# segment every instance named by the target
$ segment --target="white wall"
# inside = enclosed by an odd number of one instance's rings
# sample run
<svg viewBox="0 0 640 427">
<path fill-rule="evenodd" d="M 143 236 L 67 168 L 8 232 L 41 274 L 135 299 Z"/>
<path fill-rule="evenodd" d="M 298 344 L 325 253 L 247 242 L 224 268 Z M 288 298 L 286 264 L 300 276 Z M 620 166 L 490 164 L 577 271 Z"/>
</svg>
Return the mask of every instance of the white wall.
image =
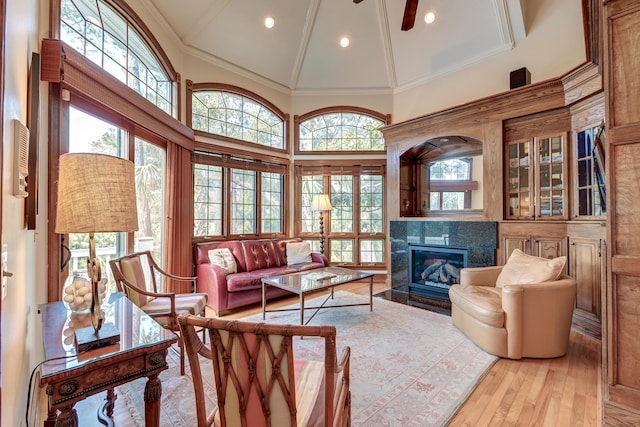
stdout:
<svg viewBox="0 0 640 427">
<path fill-rule="evenodd" d="M 32 368 L 42 357 L 41 337 L 38 333 L 40 320 L 36 305 L 46 299 L 46 226 L 41 219 L 46 217 L 46 180 L 41 180 L 40 213 L 36 232 L 26 230 L 24 219 L 24 199 L 12 196 L 14 152 L 12 120 L 17 119 L 26 125 L 28 69 L 32 51 L 39 52 L 38 22 L 39 12 L 39 0 L 8 0 L 6 13 L 4 121 L 2 179 L 2 241 L 8 247 L 8 271 L 14 275 L 8 279 L 7 296 L 2 302 L 2 426 L 21 426 L 24 419 L 28 378 Z M 45 168 L 40 171 L 46 176 L 46 158 L 42 160 Z"/>
<path fill-rule="evenodd" d="M 580 0 L 531 0 L 525 2 L 526 8 L 524 12 L 526 23 L 527 37 L 516 44 L 511 51 L 499 54 L 487 61 L 469 67 L 418 87 L 413 87 L 395 94 L 394 99 L 393 119 L 396 123 L 504 92 L 509 91 L 509 73 L 514 70 L 525 67 L 531 72 L 531 84 L 562 76 L 586 61 L 581 4 Z"/>
</svg>

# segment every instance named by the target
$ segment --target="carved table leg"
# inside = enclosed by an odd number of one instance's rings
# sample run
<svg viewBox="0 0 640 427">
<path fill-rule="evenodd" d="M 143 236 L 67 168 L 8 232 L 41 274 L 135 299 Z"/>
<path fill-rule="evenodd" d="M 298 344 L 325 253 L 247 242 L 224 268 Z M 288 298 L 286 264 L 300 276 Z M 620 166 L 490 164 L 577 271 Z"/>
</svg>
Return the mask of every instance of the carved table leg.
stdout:
<svg viewBox="0 0 640 427">
<path fill-rule="evenodd" d="M 98 421 L 103 425 L 110 427 L 114 426 L 113 417 L 114 408 L 117 397 L 113 389 L 107 390 L 107 395 L 105 399 L 98 410 Z"/>
<path fill-rule="evenodd" d="M 145 426 L 150 427 L 158 427 L 160 419 L 160 407 L 162 391 L 161 382 L 157 374 L 150 376 L 145 387 L 144 399 L 145 401 Z"/>
<path fill-rule="evenodd" d="M 62 408 L 62 409 L 56 420 L 55 427 L 78 427 L 78 419 L 76 411 L 72 406 Z"/>
</svg>

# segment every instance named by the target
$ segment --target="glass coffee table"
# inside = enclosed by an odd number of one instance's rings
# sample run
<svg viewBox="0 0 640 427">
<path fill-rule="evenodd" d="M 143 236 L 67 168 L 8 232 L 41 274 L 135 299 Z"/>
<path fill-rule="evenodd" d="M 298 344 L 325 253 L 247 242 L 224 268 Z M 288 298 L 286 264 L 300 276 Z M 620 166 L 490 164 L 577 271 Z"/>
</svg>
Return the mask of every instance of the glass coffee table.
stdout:
<svg viewBox="0 0 640 427">
<path fill-rule="evenodd" d="M 267 312 L 290 311 L 300 310 L 300 325 L 308 324 L 320 309 L 359 306 L 369 306 L 371 312 L 373 308 L 373 274 L 340 267 L 326 267 L 319 269 L 315 269 L 303 272 L 271 277 L 262 279 L 262 316 L 264 321 Z M 324 306 L 329 299 L 333 299 L 335 287 L 366 278 L 369 278 L 369 303 L 345 304 Z M 299 295 L 299 307 L 267 310 L 266 305 L 266 286 L 272 286 L 286 290 L 295 294 Z M 329 289 L 330 293 L 319 306 L 305 307 L 305 297 L 325 289 Z M 305 310 L 315 310 L 311 316 L 305 321 L 304 316 Z"/>
</svg>

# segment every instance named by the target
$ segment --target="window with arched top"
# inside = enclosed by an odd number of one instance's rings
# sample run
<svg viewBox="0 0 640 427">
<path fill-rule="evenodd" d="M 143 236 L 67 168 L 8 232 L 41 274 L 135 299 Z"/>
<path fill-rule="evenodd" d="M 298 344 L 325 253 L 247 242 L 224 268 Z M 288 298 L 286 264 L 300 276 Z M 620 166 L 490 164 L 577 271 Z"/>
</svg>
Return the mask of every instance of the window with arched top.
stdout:
<svg viewBox="0 0 640 427">
<path fill-rule="evenodd" d="M 192 84 L 189 80 L 186 87 L 191 94 L 187 93 L 187 117 L 193 130 L 227 138 L 237 141 L 242 141 L 280 150 L 286 150 L 285 133 L 287 116 L 268 101 L 258 95 L 244 89 L 230 85 L 218 84 Z"/>
<path fill-rule="evenodd" d="M 60 0 L 60 19 L 59 38 L 73 48 L 168 114 L 174 116 L 174 83 L 177 79 L 174 71 L 162 63 L 169 63 L 166 59 L 161 60 L 158 53 L 149 45 L 148 40 L 132 18 L 132 11 L 122 12 L 115 2 L 104 0 Z"/>
<path fill-rule="evenodd" d="M 319 152 L 323 153 L 330 152 L 385 152 L 385 145 L 383 135 L 379 129 L 390 122 L 390 117 L 365 108 L 345 107 L 330 107 L 295 117 L 296 147 L 297 151 L 303 153 Z"/>
<path fill-rule="evenodd" d="M 471 204 L 472 190 L 477 190 L 477 182 L 472 180 L 472 160 L 468 158 L 456 158 L 452 159 L 439 160 L 429 163 L 428 168 L 429 172 L 428 176 L 429 204 L 428 209 L 433 210 L 456 210 L 471 209 Z"/>
</svg>

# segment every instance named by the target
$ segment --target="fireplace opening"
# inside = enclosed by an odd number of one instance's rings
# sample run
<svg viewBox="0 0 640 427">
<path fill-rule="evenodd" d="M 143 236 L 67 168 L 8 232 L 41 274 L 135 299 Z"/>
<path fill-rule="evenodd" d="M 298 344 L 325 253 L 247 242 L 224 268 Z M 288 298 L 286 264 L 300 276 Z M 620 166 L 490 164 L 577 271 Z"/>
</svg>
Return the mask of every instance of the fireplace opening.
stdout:
<svg viewBox="0 0 640 427">
<path fill-rule="evenodd" d="M 409 289 L 426 293 L 431 295 L 448 297 L 448 291 L 451 286 L 460 282 L 460 270 L 467 266 L 468 248 L 447 247 L 424 245 L 409 245 L 410 251 L 410 278 Z"/>
</svg>

